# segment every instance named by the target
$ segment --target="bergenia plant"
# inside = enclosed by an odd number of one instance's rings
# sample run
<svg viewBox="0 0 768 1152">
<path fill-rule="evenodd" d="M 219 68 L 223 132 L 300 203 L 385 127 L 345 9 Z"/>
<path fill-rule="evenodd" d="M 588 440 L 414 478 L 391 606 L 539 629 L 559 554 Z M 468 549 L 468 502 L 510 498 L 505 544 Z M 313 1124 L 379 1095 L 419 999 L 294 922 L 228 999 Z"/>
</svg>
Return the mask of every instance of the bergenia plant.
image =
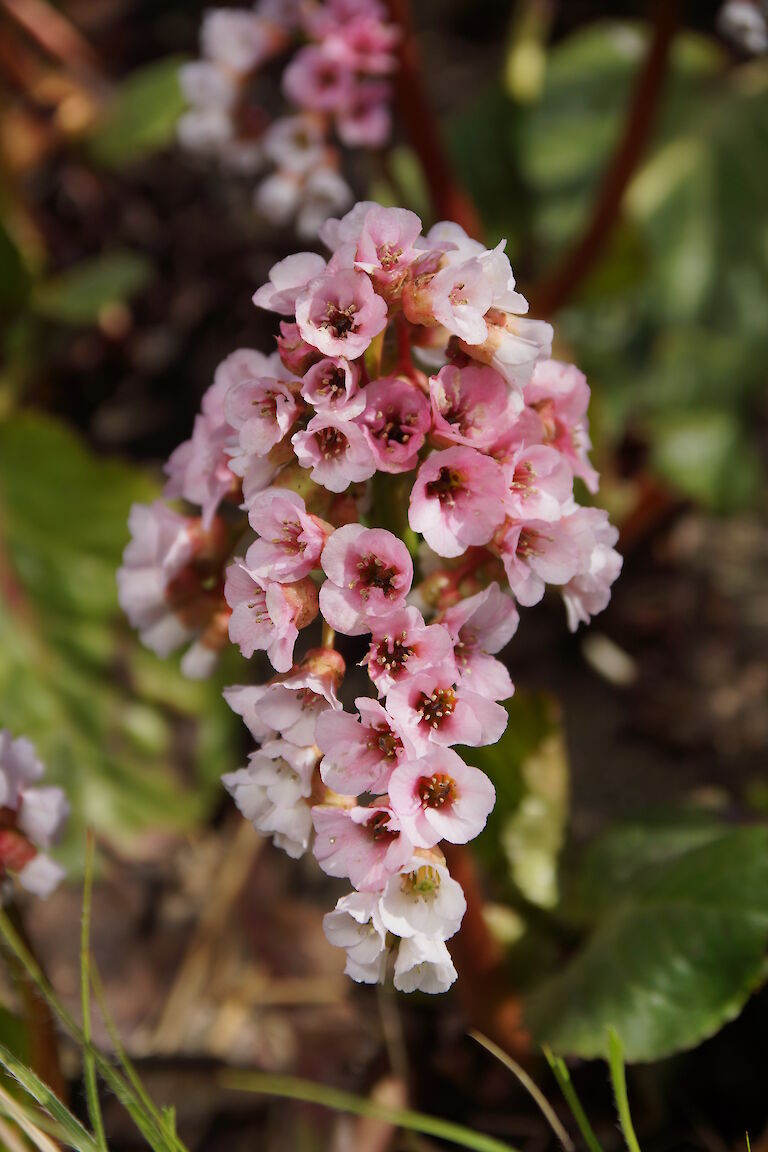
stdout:
<svg viewBox="0 0 768 1152">
<path fill-rule="evenodd" d="M 236 350 L 218 369 L 190 438 L 171 455 L 166 495 L 196 506 L 196 514 L 181 514 L 164 503 L 135 507 L 119 585 L 122 605 L 147 644 L 162 655 L 184 645 L 187 672 L 205 675 L 228 637 L 249 658 L 264 652 L 274 672 L 264 683 L 230 687 L 224 694 L 259 745 L 246 766 L 223 779 L 244 817 L 294 858 L 310 850 L 327 874 L 349 880 L 352 889 L 324 919 L 327 938 L 347 952 L 347 972 L 357 981 L 381 982 L 391 962 L 396 988 L 440 993 L 457 977 L 446 944 L 461 924 L 466 898 L 448 870 L 441 844 L 465 844 L 480 833 L 495 802 L 494 788 L 468 750 L 498 742 L 508 722 L 503 702 L 514 690 L 500 654 L 516 632 L 519 607 L 538 603 L 548 584 L 560 589 L 571 630 L 604 608 L 621 566 L 615 531 L 603 510 L 576 504 L 575 476 L 594 494 L 599 479 L 588 458 L 588 385 L 578 368 L 551 360 L 552 328 L 528 315 L 502 244 L 489 251 L 450 221 L 423 232 L 417 215 L 365 201 L 319 230 L 331 258 L 302 252 L 276 264 L 254 302 L 281 315 L 276 353 Z"/>
<path fill-rule="evenodd" d="M 179 139 L 187 149 L 216 157 L 226 168 L 246 174 L 263 174 L 254 194 L 255 207 L 270 223 L 294 223 L 299 234 L 311 238 L 325 218 L 348 207 L 354 198 L 342 170 L 342 149 L 376 149 L 387 143 L 391 128 L 389 75 L 396 69 L 393 50 L 400 35 L 377 0 L 328 0 L 323 5 L 292 0 L 261 0 L 252 9 L 220 8 L 205 13 L 201 33 L 201 59 L 181 67 L 181 86 L 191 108 L 179 122 Z M 275 95 L 264 66 L 279 57 L 284 109 L 274 116 Z"/>
</svg>

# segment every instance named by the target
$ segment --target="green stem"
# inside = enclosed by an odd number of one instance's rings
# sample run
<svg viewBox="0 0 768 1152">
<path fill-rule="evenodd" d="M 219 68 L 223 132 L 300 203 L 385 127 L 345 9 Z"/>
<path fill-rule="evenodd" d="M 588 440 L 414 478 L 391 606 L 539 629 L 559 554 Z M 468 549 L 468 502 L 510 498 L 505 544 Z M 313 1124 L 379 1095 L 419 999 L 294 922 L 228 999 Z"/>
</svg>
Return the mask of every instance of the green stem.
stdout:
<svg viewBox="0 0 768 1152">
<path fill-rule="evenodd" d="M 623 1046 L 618 1033 L 613 1029 L 609 1030 L 609 1055 L 608 1062 L 621 1129 L 629 1152 L 641 1152 L 634 1129 L 631 1117 L 627 1092 L 625 1068 L 623 1058 Z"/>
<path fill-rule="evenodd" d="M 86 847 L 81 934 L 81 1005 L 83 1034 L 87 1045 L 83 1051 L 84 1082 L 89 1116 L 97 1145 L 103 1152 L 107 1152 L 107 1148 L 99 1097 L 95 1061 L 89 1049 L 92 1034 L 91 1027 L 90 975 L 91 969 L 90 938 L 94 857 L 94 841 L 92 831 L 87 832 Z"/>
<path fill-rule="evenodd" d="M 474 1152 L 516 1152 L 510 1145 L 452 1122 L 404 1109 L 391 1108 L 321 1084 L 297 1078 L 245 1072 L 223 1073 L 221 1081 L 227 1088 L 316 1104 L 337 1111 L 383 1121 L 398 1127 L 447 1141 Z"/>
<path fill-rule="evenodd" d="M 569 1107 L 586 1145 L 590 1152 L 604 1152 L 587 1117 L 580 1100 L 572 1083 L 568 1069 L 563 1059 L 555 1056 L 548 1047 L 544 1045 L 543 1050 L 546 1059 L 557 1081 L 561 1091 Z"/>
</svg>

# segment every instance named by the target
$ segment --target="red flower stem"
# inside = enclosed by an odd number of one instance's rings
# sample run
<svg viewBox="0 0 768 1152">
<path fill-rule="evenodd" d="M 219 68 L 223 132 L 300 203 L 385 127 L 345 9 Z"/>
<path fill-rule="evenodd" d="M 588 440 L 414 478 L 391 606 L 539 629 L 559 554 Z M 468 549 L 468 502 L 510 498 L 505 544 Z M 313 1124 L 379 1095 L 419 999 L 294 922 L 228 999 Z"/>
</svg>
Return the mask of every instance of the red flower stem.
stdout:
<svg viewBox="0 0 768 1152">
<path fill-rule="evenodd" d="M 621 139 L 604 175 L 585 230 L 554 271 L 528 293 L 532 314 L 545 317 L 553 316 L 575 293 L 602 256 L 619 216 L 624 194 L 648 144 L 660 101 L 670 50 L 679 21 L 680 0 L 655 0 L 652 6 L 653 32 L 646 57 L 638 75 Z"/>
<path fill-rule="evenodd" d="M 398 48 L 398 70 L 395 83 L 399 116 L 420 161 L 436 217 L 455 221 L 461 225 L 470 236 L 481 238 L 482 224 L 472 201 L 457 179 L 442 142 L 439 126 L 425 91 L 420 54 L 413 26 L 410 0 L 386 0 L 392 20 L 400 27 L 401 37 Z"/>
</svg>

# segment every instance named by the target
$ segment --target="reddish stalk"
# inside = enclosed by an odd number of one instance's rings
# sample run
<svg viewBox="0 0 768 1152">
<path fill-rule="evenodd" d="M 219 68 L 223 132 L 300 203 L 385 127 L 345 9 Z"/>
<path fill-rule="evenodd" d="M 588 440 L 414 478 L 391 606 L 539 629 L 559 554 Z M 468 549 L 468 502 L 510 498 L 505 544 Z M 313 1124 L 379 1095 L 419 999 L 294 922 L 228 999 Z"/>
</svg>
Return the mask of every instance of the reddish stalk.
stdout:
<svg viewBox="0 0 768 1152">
<path fill-rule="evenodd" d="M 637 78 L 621 139 L 605 173 L 592 208 L 590 218 L 584 231 L 551 274 L 529 292 L 532 314 L 547 317 L 552 316 L 573 296 L 602 256 L 619 216 L 624 194 L 648 144 L 661 97 L 670 49 L 679 20 L 681 0 L 655 0 L 652 9 L 653 32 L 647 55 Z"/>
<path fill-rule="evenodd" d="M 398 70 L 396 78 L 396 91 L 399 115 L 421 164 L 434 210 L 438 218 L 452 220 L 460 224 L 469 235 L 480 238 L 482 231 L 482 224 L 472 201 L 457 179 L 442 143 L 439 126 L 426 93 L 422 78 L 423 70 L 417 40 L 414 32 L 410 0 L 387 0 L 390 16 L 401 30 L 401 38 L 398 48 Z"/>
</svg>

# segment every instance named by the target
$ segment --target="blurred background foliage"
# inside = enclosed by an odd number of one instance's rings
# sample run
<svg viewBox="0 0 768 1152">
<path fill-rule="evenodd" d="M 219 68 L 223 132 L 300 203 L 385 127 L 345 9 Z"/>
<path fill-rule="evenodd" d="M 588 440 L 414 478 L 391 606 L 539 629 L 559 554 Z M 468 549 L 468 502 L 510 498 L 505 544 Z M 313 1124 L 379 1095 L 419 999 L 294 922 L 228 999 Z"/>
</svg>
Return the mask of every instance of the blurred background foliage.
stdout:
<svg viewBox="0 0 768 1152">
<path fill-rule="evenodd" d="M 0 723 L 34 738 L 55 779 L 65 783 L 75 814 L 64 854 L 76 867 L 87 823 L 125 854 L 140 854 L 150 831 L 205 828 L 222 802 L 217 778 L 239 760 L 241 731 L 220 699 L 220 687 L 245 675 L 235 660 L 210 683 L 192 683 L 142 649 L 117 611 L 115 582 L 130 504 L 160 492 L 159 463 L 185 436 L 216 363 L 238 344 L 269 348 L 273 321 L 254 312 L 249 295 L 296 241 L 254 217 L 247 182 L 189 159 L 173 143 L 182 104 L 176 77 L 180 61 L 195 53 L 202 4 L 129 0 L 61 3 L 66 22 L 50 37 L 16 19 L 26 5 L 0 3 L 0 210 Z M 740 58 L 715 35 L 715 3 L 696 6 L 675 34 L 650 144 L 632 175 L 605 253 L 556 315 L 557 355 L 577 362 L 589 376 L 595 459 L 604 477 L 600 499 L 626 524 L 652 489 L 670 506 L 705 514 L 706 532 L 728 544 L 733 518 L 764 515 L 768 340 L 768 61 Z M 528 1005 L 531 1024 L 557 1047 L 589 1057 L 604 1049 L 606 1022 L 619 1023 L 630 1060 L 648 1060 L 697 1043 L 735 1015 L 762 976 L 768 921 L 765 831 L 726 827 L 718 815 L 700 807 L 608 827 L 580 854 L 565 847 L 572 789 L 563 708 L 540 682 L 563 692 L 572 719 L 584 702 L 571 687 L 583 678 L 581 649 L 558 647 L 565 623 L 537 615 L 533 642 L 522 627 L 515 680 L 533 685 L 512 699 L 508 732 L 498 747 L 466 753 L 493 777 L 500 800 L 477 850 L 492 892 L 487 921 L 506 946 L 513 981 L 524 990 L 548 975 Z M 604 171 L 619 141 L 650 34 L 639 4 L 555 4 L 536 0 L 482 5 L 453 2 L 415 4 L 430 90 L 456 170 L 480 209 L 488 243 L 504 237 L 522 289 L 533 294 L 584 230 Z M 355 192 L 412 207 L 430 221 L 426 182 L 408 142 L 398 136 L 389 155 L 354 165 Z M 638 668 L 611 640 L 598 663 L 614 688 L 631 683 Z M 667 626 L 653 608 L 617 625 L 618 640 Z M 608 808 L 621 789 L 622 760 L 595 769 Z M 582 727 L 583 761 L 595 752 Z M 548 926 L 544 913 L 556 908 L 560 923 Z"/>
</svg>

